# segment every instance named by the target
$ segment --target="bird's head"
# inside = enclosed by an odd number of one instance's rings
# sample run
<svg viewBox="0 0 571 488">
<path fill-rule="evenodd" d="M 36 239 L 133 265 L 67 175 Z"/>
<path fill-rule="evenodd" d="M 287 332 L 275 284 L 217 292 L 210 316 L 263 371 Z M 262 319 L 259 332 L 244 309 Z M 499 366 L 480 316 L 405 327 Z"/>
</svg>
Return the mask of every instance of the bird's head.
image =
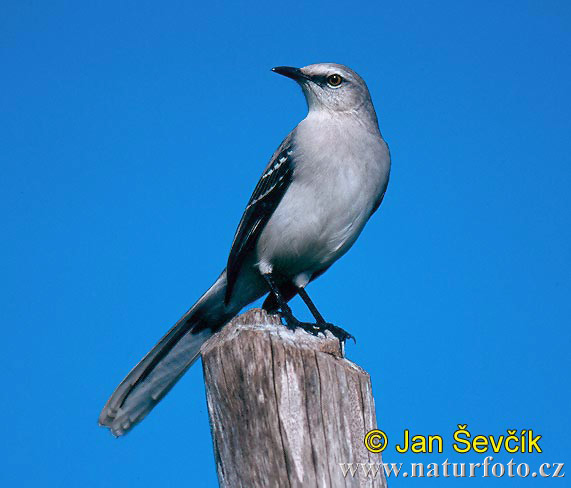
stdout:
<svg viewBox="0 0 571 488">
<path fill-rule="evenodd" d="M 366 83 L 357 73 L 345 66 L 333 63 L 319 63 L 300 68 L 283 66 L 274 68 L 271 70 L 294 80 L 302 87 L 310 112 L 314 110 L 325 110 L 333 112 L 357 112 L 364 109 L 374 112 L 369 92 Z"/>
</svg>

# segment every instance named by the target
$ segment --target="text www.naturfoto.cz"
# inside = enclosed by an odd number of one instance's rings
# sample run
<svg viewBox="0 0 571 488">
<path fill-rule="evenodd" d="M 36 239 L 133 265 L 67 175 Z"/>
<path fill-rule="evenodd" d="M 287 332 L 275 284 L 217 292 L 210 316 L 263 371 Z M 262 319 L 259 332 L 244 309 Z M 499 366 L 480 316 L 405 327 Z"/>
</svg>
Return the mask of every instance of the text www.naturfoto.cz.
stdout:
<svg viewBox="0 0 571 488">
<path fill-rule="evenodd" d="M 482 463 L 450 463 L 447 458 L 442 464 L 434 463 L 411 463 L 409 471 L 402 471 L 403 463 L 339 463 L 342 472 L 344 477 L 358 477 L 363 476 L 373 478 L 377 476 L 382 476 L 382 472 L 388 477 L 394 476 L 426 478 L 451 477 L 457 478 L 474 477 L 518 477 L 525 478 L 529 476 L 534 478 L 538 476 L 543 478 L 552 477 L 562 478 L 566 476 L 563 471 L 564 463 L 544 463 L 540 465 L 538 470 L 532 472 L 530 466 L 526 463 L 515 464 L 511 459 L 507 464 L 497 463 L 492 464 L 493 456 L 487 456 Z"/>
</svg>

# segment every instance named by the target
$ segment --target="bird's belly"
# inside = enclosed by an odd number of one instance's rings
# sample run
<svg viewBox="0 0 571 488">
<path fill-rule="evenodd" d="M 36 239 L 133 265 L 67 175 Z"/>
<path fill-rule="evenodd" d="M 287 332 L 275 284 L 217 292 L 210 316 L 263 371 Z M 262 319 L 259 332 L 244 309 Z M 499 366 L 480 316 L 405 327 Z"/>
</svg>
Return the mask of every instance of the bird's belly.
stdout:
<svg viewBox="0 0 571 488">
<path fill-rule="evenodd" d="M 314 185 L 306 185 L 303 181 L 292 183 L 282 201 L 268 222 L 258 241 L 257 250 L 259 262 L 267 264 L 281 275 L 292 277 L 305 273 L 307 280 L 316 272 L 329 266 L 349 249 L 360 233 L 368 218 L 371 208 L 371 203 L 364 200 L 366 194 L 357 180 L 351 183 L 341 175 L 328 178 L 328 184 L 318 185 L 319 191 L 313 191 Z"/>
</svg>

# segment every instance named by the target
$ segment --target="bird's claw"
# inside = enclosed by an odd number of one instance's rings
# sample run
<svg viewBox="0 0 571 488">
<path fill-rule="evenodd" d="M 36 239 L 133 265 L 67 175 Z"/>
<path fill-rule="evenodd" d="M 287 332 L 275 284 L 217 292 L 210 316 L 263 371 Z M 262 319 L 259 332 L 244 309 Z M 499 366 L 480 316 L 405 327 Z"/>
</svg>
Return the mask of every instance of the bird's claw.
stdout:
<svg viewBox="0 0 571 488">
<path fill-rule="evenodd" d="M 354 336 L 345 330 L 330 323 L 323 324 L 324 330 L 329 330 L 340 342 L 344 342 L 350 339 L 352 339 L 356 345 L 356 340 Z"/>
<path fill-rule="evenodd" d="M 285 326 L 290 330 L 295 331 L 295 329 L 300 328 L 313 335 L 316 336 L 321 332 L 325 337 L 325 332 L 329 331 L 338 339 L 340 343 L 344 343 L 347 339 L 352 339 L 356 344 L 356 340 L 354 336 L 345 330 L 330 323 L 317 323 L 303 322 L 296 320 L 285 320 Z"/>
</svg>

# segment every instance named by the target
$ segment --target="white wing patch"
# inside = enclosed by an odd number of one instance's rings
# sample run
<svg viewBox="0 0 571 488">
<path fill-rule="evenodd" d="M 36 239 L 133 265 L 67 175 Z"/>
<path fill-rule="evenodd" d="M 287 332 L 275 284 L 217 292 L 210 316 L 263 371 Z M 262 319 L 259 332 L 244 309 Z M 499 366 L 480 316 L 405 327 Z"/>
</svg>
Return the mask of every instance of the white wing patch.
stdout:
<svg viewBox="0 0 571 488">
<path fill-rule="evenodd" d="M 251 207 L 264 198 L 273 191 L 276 186 L 286 177 L 286 174 L 283 174 L 265 191 L 247 205 L 246 209 Z M 270 176 L 282 166 L 289 159 L 285 156 L 280 158 L 261 176 L 261 181 Z M 288 154 L 291 154 L 291 151 L 288 151 Z"/>
<path fill-rule="evenodd" d="M 280 168 L 283 163 L 287 161 L 287 157 L 283 156 L 285 157 L 278 158 L 280 159 L 270 168 L 262 175 L 262 179 L 269 177 L 272 173 Z M 292 152 L 288 152 L 289 155 Z"/>
</svg>

